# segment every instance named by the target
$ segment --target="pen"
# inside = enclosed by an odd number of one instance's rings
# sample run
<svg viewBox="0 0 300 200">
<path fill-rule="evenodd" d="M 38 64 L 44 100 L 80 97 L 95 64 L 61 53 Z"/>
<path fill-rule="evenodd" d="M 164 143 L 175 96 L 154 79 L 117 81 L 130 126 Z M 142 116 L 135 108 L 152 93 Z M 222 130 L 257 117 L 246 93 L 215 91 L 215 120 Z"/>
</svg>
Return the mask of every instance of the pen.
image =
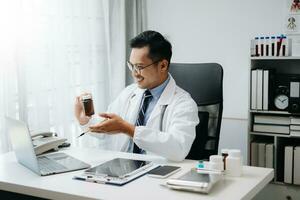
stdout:
<svg viewBox="0 0 300 200">
<path fill-rule="evenodd" d="M 76 137 L 78 138 L 84 135 L 90 131 L 91 130 L 88 130 L 82 133 L 78 136 Z"/>
</svg>

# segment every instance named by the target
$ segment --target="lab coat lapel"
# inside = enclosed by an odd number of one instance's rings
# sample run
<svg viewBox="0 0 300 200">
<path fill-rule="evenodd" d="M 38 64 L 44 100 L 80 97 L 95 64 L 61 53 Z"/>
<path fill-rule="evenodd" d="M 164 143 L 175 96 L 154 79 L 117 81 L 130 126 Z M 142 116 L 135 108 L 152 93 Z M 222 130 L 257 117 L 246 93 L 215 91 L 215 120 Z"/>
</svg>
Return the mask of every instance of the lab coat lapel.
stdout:
<svg viewBox="0 0 300 200">
<path fill-rule="evenodd" d="M 135 124 L 138 115 L 139 109 L 143 94 L 145 90 L 137 87 L 133 93 L 130 100 L 129 105 L 128 112 L 129 116 L 129 120 L 128 121 L 133 124 Z"/>
<path fill-rule="evenodd" d="M 169 73 L 170 79 L 170 80 L 160 97 L 151 114 L 149 118 L 147 123 L 151 123 L 157 116 L 160 116 L 162 108 L 165 106 L 170 104 L 174 96 L 175 92 L 176 85 L 175 81 Z"/>
</svg>

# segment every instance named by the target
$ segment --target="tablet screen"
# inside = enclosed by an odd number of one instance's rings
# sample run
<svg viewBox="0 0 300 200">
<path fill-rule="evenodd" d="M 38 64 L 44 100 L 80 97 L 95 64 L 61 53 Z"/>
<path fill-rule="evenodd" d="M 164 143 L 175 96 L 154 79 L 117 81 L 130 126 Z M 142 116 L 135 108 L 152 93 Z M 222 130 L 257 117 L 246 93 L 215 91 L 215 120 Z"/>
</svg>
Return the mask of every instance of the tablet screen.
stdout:
<svg viewBox="0 0 300 200">
<path fill-rule="evenodd" d="M 101 164 L 95 167 L 89 169 L 84 172 L 95 175 L 107 175 L 111 177 L 121 177 L 134 171 L 150 163 L 149 161 L 137 160 L 125 159 L 121 158 L 118 158 L 111 160 Z"/>
</svg>

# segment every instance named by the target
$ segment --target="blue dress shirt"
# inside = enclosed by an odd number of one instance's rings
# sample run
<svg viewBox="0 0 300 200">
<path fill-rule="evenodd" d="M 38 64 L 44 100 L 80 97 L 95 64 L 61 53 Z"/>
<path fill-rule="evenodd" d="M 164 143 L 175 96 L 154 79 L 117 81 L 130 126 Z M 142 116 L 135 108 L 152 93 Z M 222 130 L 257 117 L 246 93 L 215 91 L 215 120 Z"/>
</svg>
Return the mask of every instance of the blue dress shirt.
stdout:
<svg viewBox="0 0 300 200">
<path fill-rule="evenodd" d="M 149 104 L 145 114 L 144 124 L 147 124 L 147 122 L 153 110 L 159 99 L 161 95 L 168 83 L 170 79 L 170 76 L 168 76 L 167 80 L 166 80 L 160 85 L 152 89 L 150 89 L 150 93 L 151 93 L 153 97 Z"/>
</svg>

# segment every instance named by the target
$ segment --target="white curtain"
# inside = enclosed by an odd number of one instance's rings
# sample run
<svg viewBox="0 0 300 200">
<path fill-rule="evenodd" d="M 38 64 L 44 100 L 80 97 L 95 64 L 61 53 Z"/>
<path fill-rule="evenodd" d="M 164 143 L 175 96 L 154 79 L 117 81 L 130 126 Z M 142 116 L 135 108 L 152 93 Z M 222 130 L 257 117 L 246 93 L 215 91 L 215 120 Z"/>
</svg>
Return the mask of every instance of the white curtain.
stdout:
<svg viewBox="0 0 300 200">
<path fill-rule="evenodd" d="M 126 56 L 125 39 L 124 0 L 7 0 L 0 2 L 0 24 L 2 28 L 0 35 L 0 138 L 0 152 L 5 152 L 11 150 L 9 137 L 6 133 L 6 129 L 3 116 L 8 116 L 25 121 L 28 125 L 31 132 L 46 131 L 50 130 L 57 132 L 59 136 L 65 137 L 75 146 L 97 146 L 97 140 L 90 137 L 82 137 L 82 139 L 75 139 L 80 132 L 77 122 L 75 121 L 73 108 L 75 97 L 84 91 L 93 93 L 96 112 L 102 112 L 106 110 L 108 104 L 125 87 L 125 64 Z"/>
</svg>

